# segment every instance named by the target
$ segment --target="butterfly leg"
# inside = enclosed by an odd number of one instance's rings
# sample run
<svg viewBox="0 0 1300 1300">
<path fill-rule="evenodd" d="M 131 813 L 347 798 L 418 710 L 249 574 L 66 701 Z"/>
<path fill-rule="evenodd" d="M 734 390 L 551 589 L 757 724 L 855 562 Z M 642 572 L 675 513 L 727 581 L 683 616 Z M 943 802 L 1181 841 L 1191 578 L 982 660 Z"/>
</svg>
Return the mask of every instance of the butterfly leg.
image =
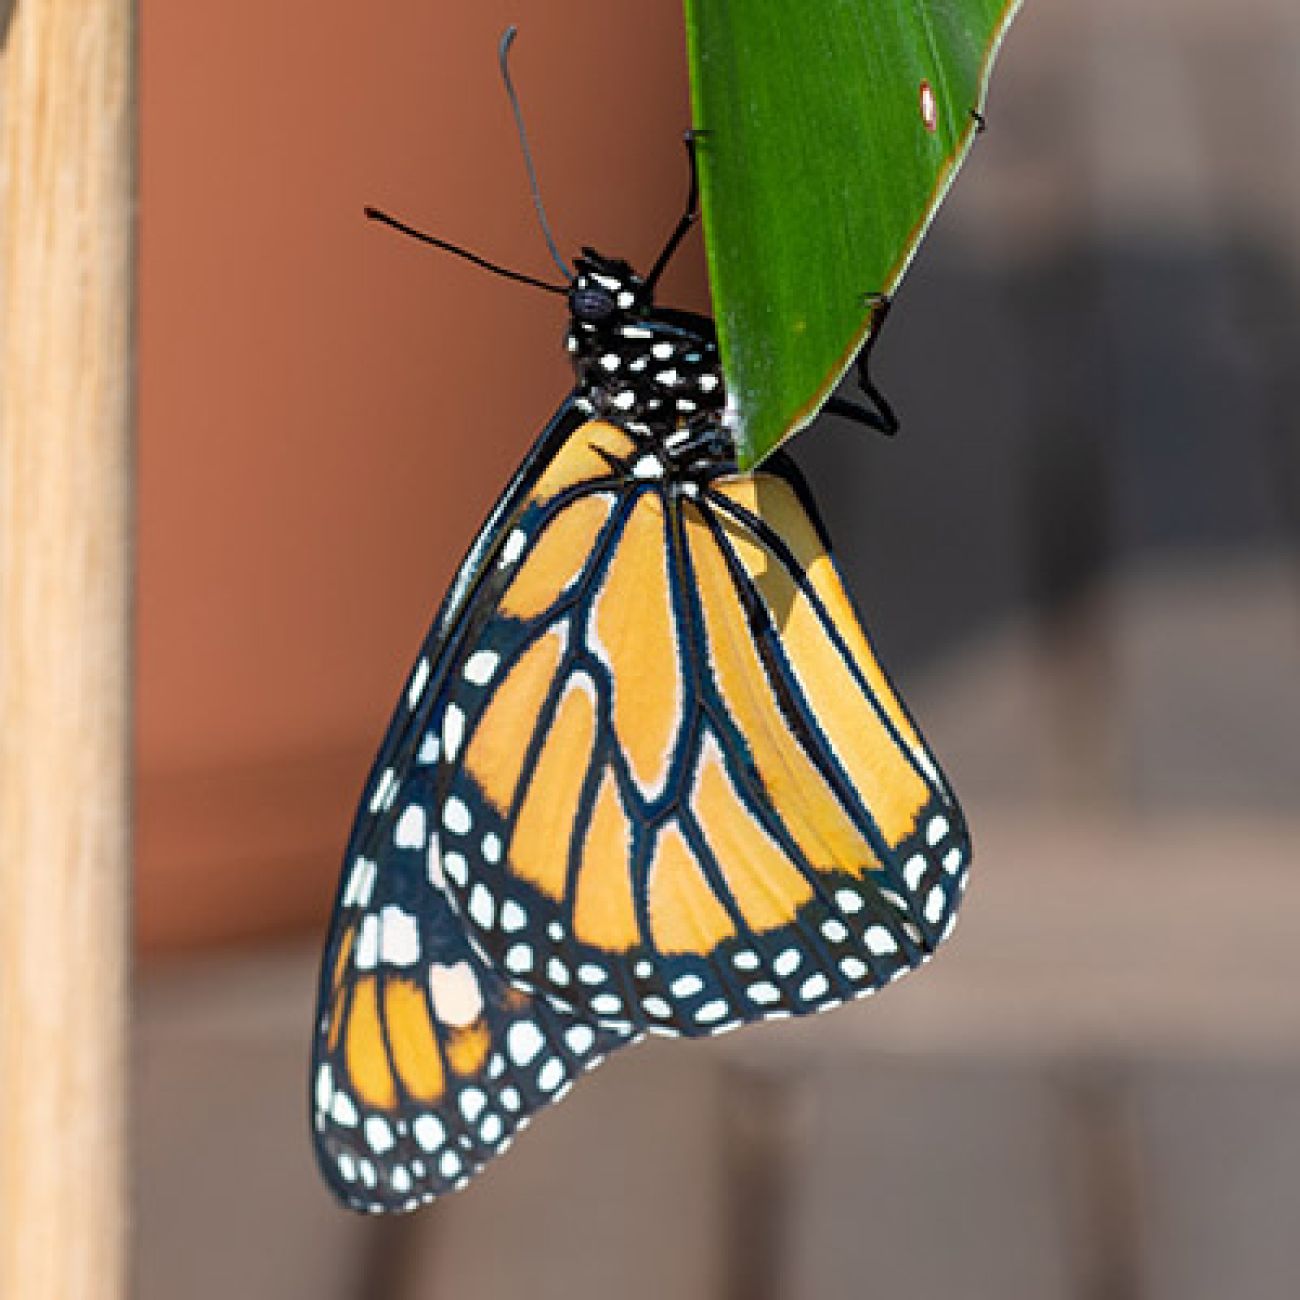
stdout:
<svg viewBox="0 0 1300 1300">
<path fill-rule="evenodd" d="M 645 280 L 647 286 L 653 289 L 675 252 L 698 218 L 699 212 L 699 187 L 696 143 L 706 135 L 704 131 L 691 130 L 684 134 L 683 141 L 687 151 L 689 166 L 689 186 L 683 213 Z"/>
<path fill-rule="evenodd" d="M 858 358 L 857 369 L 859 387 L 871 405 L 866 405 L 837 397 L 830 398 L 824 407 L 827 412 L 855 421 L 884 434 L 893 436 L 900 429 L 900 423 L 890 404 L 872 380 L 870 373 L 870 355 L 880 334 L 893 300 L 884 294 L 871 294 L 869 300 L 875 305 L 871 333 Z"/>
</svg>

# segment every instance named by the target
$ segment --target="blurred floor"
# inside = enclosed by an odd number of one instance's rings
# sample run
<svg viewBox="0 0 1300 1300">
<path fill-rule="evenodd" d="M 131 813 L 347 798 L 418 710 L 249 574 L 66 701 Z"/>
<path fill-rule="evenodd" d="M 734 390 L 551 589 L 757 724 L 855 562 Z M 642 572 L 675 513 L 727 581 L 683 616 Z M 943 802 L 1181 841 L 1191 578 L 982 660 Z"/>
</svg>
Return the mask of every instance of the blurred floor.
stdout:
<svg viewBox="0 0 1300 1300">
<path fill-rule="evenodd" d="M 300 952 L 228 960 L 151 979 L 142 1007 L 138 1060 L 140 1299 L 454 1297 L 853 1297 L 869 1294 L 987 1297 L 1293 1297 L 1300 1286 L 1300 1072 L 1294 991 L 1300 981 L 1300 891 L 1294 867 L 1300 823 L 1214 834 L 1201 825 L 1106 831 L 1107 864 L 1090 890 L 1081 878 L 1100 847 L 1092 831 L 1004 822 L 979 814 L 985 860 L 961 936 L 940 963 L 881 998 L 805 1025 L 766 1028 L 711 1044 L 648 1043 L 612 1059 L 463 1194 L 399 1224 L 361 1220 L 333 1207 L 312 1169 L 305 1119 L 305 1031 L 315 954 Z M 1140 889 L 1131 878 L 1138 862 L 1167 888 Z M 1236 951 L 1232 935 L 1252 933 L 1260 951 Z M 1223 861 L 1246 863 L 1224 891 Z"/>
</svg>

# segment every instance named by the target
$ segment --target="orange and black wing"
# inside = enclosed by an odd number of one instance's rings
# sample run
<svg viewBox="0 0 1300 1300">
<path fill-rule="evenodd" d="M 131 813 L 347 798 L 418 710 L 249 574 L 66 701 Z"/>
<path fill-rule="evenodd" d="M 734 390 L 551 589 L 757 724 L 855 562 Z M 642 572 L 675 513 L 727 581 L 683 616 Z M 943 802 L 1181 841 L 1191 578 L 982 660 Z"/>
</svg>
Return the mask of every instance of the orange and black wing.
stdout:
<svg viewBox="0 0 1300 1300">
<path fill-rule="evenodd" d="M 533 1113 L 563 1096 L 576 1077 L 633 1037 L 567 1013 L 506 983 L 473 949 L 444 891 L 434 797 L 446 656 L 453 649 L 462 614 L 501 541 L 503 524 L 579 419 L 567 403 L 522 468 L 472 548 L 418 657 L 370 774 L 349 843 L 322 966 L 312 1052 L 310 1106 L 316 1155 L 330 1188 L 351 1208 L 371 1211 L 406 1210 L 464 1185 L 489 1159 L 505 1150 Z"/>
<path fill-rule="evenodd" d="M 492 565 L 464 610 L 462 634 L 444 660 L 434 798 L 446 888 L 475 948 L 516 987 L 620 1032 L 715 1033 L 747 1021 L 814 1012 L 875 990 L 925 960 L 951 928 L 969 864 L 969 842 L 956 801 L 877 661 L 847 597 L 799 478 L 786 462 L 756 476 L 680 477 L 614 426 L 594 421 L 577 430 L 516 502 Z"/>
<path fill-rule="evenodd" d="M 429 859 L 408 819 L 399 836 L 408 844 L 377 861 L 361 858 L 351 867 L 341 916 L 327 950 L 326 976 L 313 1049 L 312 1110 L 316 1153 L 329 1186 L 351 1209 L 408 1210 L 464 1185 L 491 1159 L 505 1150 L 533 1113 L 565 1095 L 574 1080 L 629 1037 L 563 1012 L 504 983 L 473 952 L 443 893 L 425 878 Z"/>
</svg>

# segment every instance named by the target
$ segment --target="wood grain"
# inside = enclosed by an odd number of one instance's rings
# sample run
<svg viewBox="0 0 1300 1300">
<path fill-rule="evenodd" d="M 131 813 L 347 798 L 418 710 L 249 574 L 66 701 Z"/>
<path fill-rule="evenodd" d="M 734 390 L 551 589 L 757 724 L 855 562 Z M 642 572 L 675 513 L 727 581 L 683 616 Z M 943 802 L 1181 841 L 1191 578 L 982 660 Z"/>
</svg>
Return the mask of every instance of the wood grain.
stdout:
<svg viewBox="0 0 1300 1300">
<path fill-rule="evenodd" d="M 0 1295 L 47 1300 L 113 1300 L 124 1293 L 124 1052 L 129 826 L 129 575 L 131 382 L 132 6 L 122 0 L 46 0 L 10 8 L 0 53 L 0 628 L 0 1110 Z"/>
</svg>

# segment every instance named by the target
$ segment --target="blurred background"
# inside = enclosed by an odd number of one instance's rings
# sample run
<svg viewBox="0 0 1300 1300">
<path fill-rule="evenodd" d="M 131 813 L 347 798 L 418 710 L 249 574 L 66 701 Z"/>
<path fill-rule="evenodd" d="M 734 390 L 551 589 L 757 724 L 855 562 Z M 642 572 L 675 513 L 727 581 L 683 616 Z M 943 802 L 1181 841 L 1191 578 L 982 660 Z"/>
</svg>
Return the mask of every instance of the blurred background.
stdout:
<svg viewBox="0 0 1300 1300">
<path fill-rule="evenodd" d="M 335 1207 L 311 1167 L 304 1068 L 318 946 L 356 796 L 411 657 L 474 528 L 570 383 L 555 303 L 363 222 L 370 202 L 521 269 L 548 274 L 494 57 L 505 24 L 523 23 L 515 65 L 553 226 L 566 249 L 588 242 L 644 265 L 680 210 L 688 106 L 680 6 L 400 2 L 369 11 L 332 3 L 144 5 L 142 10 L 138 933 L 136 1294 L 143 1300 L 388 1297 L 940 1297 L 1067 1300 L 1249 1300 L 1300 1295 L 1300 11 L 1291 0 L 1102 0 L 1071 7 L 1032 0 L 1009 34 L 978 145 L 905 283 L 874 366 L 905 427 L 892 442 L 828 421 L 797 442 L 867 624 L 962 798 L 976 838 L 976 877 L 953 942 L 933 966 L 871 1003 L 706 1044 L 648 1043 L 611 1061 L 463 1194 L 405 1221 L 363 1221 Z M 664 298 L 704 308 L 702 257 L 696 240 L 668 273 Z"/>
</svg>

